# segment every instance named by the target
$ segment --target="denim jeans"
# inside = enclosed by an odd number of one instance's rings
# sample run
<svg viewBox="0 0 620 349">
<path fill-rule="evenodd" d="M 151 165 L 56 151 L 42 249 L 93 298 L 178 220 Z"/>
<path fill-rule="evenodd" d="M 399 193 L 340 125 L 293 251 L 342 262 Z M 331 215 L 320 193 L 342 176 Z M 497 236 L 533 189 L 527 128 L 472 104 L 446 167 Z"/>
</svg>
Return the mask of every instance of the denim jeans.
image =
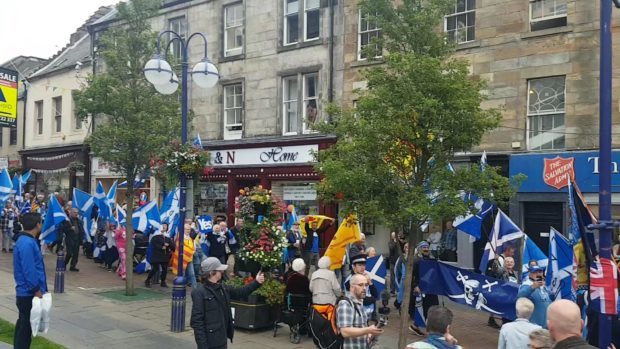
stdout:
<svg viewBox="0 0 620 349">
<path fill-rule="evenodd" d="M 192 289 L 196 288 L 197 286 L 197 282 L 193 265 L 193 263 L 189 263 L 185 271 L 186 282 L 190 285 L 191 285 Z"/>
</svg>

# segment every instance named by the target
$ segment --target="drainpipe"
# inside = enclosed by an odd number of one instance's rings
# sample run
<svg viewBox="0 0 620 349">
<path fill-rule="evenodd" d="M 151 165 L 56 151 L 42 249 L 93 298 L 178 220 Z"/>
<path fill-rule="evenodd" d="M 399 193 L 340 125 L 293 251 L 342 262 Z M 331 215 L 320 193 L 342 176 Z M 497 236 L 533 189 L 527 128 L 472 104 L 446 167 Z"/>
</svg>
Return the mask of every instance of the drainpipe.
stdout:
<svg viewBox="0 0 620 349">
<path fill-rule="evenodd" d="M 330 14 L 329 19 L 329 40 L 328 44 L 329 54 L 329 77 L 328 98 L 328 102 L 332 104 L 334 97 L 334 42 L 334 30 L 335 12 L 334 14 L 335 4 L 336 0 L 329 0 L 328 5 Z"/>
<path fill-rule="evenodd" d="M 22 149 L 25 149 L 26 129 L 26 119 L 27 101 L 28 87 L 28 83 L 26 79 L 22 79 L 22 82 L 24 86 L 23 102 L 24 108 L 23 107 L 22 126 Z M 25 163 L 25 156 L 23 156 L 22 163 L 23 166 Z"/>
</svg>

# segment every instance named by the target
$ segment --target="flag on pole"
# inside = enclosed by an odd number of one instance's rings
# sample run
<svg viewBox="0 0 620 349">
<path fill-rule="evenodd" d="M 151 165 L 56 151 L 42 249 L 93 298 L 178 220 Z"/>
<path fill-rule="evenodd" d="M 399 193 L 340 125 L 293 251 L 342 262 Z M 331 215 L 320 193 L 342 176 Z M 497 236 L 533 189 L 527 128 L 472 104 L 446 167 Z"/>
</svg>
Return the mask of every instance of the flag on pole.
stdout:
<svg viewBox="0 0 620 349">
<path fill-rule="evenodd" d="M 306 223 L 310 224 L 314 222 L 316 222 L 318 227 L 322 226 L 325 220 L 331 219 L 332 218 L 322 215 L 309 215 L 303 218 L 303 220 L 307 223 L 300 221 L 300 231 L 302 236 L 305 237 L 307 236 L 306 227 Z"/>
<path fill-rule="evenodd" d="M 120 205 L 116 204 L 117 220 L 118 224 L 121 226 L 125 226 L 126 222 L 126 213 L 125 211 Z"/>
<path fill-rule="evenodd" d="M 468 234 L 480 240 L 482 234 L 481 233 L 482 226 L 484 221 L 489 214 L 493 212 L 495 206 L 489 202 L 470 193 L 466 193 L 463 197 L 464 202 L 474 202 L 474 211 L 469 211 L 466 215 L 462 216 L 456 217 L 453 224 L 455 228 Z"/>
<path fill-rule="evenodd" d="M 378 255 L 371 258 L 367 258 L 366 265 L 366 269 L 371 279 L 377 290 L 377 293 L 380 294 L 385 289 L 386 285 L 387 268 L 383 255 Z"/>
<path fill-rule="evenodd" d="M 480 162 L 480 170 L 483 171 L 486 169 L 487 165 L 487 156 L 486 151 L 483 151 L 483 154 L 481 155 Z"/>
<path fill-rule="evenodd" d="M 96 190 L 94 197 L 94 201 L 99 209 L 99 217 L 108 220 L 111 216 L 111 212 L 110 207 L 108 202 L 108 198 L 106 193 L 100 180 L 97 185 Z"/>
<path fill-rule="evenodd" d="M 92 217 L 92 211 L 95 206 L 95 201 L 93 197 L 87 193 L 77 188 L 73 188 L 73 199 L 72 206 L 78 210 L 81 217 L 85 232 L 85 238 L 89 243 L 92 242 L 91 233 L 93 230 L 94 223 Z"/>
<path fill-rule="evenodd" d="M 133 225 L 135 230 L 148 234 L 148 228 L 153 227 L 154 229 L 158 229 L 161 227 L 160 214 L 157 205 L 157 201 L 150 201 L 149 203 L 139 208 L 133 213 L 132 220 Z"/>
<path fill-rule="evenodd" d="M 134 190 L 135 190 L 139 189 L 145 185 L 146 180 L 149 176 L 149 174 L 148 170 L 146 170 L 142 172 L 142 173 L 135 176 L 133 184 Z M 127 180 L 124 181 L 118 184 L 119 189 L 120 188 L 126 188 L 127 186 Z"/>
<path fill-rule="evenodd" d="M 20 209 L 20 215 L 31 212 L 32 211 L 32 207 L 30 201 L 26 201 L 20 206 L 19 211 Z"/>
<path fill-rule="evenodd" d="M 414 325 L 419 328 L 426 328 L 426 320 L 424 316 L 423 309 L 423 295 L 420 294 L 416 294 L 415 299 L 414 314 L 413 319 L 414 317 Z"/>
<path fill-rule="evenodd" d="M 13 189 L 13 185 L 12 180 L 9 173 L 8 172 L 7 168 L 5 166 L 0 174 L 0 204 L 3 208 L 5 203 L 9 198 L 11 194 Z"/>
<path fill-rule="evenodd" d="M 573 267 L 575 275 L 576 289 L 587 289 L 589 282 L 589 266 L 592 260 L 592 256 L 597 254 L 594 242 L 593 234 L 586 229 L 587 225 L 597 223 L 597 219 L 586 204 L 581 193 L 575 183 L 569 180 L 568 188 L 570 216 L 570 230 L 569 239 L 573 247 Z"/>
<path fill-rule="evenodd" d="M 57 233 L 58 225 L 64 221 L 68 221 L 69 219 L 57 200 L 55 195 L 51 195 L 49 203 L 41 234 L 39 239 L 49 245 L 58 240 Z"/>
<path fill-rule="evenodd" d="M 549 259 L 544 253 L 528 236 L 524 234 L 524 240 L 522 258 L 522 270 L 521 279 L 522 281 L 527 279 L 529 275 L 529 261 L 535 260 L 540 267 L 545 268 L 548 266 Z"/>
<path fill-rule="evenodd" d="M 357 215 L 353 214 L 347 217 L 341 224 L 330 243 L 324 255 L 330 257 L 331 261 L 331 269 L 333 270 L 341 268 L 345 253 L 346 245 L 353 242 L 360 240 L 361 233 L 358 220 Z"/>
<path fill-rule="evenodd" d="M 482 274 L 487 270 L 488 262 L 495 258 L 498 255 L 502 254 L 505 248 L 515 240 L 521 238 L 525 235 L 517 225 L 499 208 L 492 231 L 484 250 L 480 265 L 480 270 Z"/>
<path fill-rule="evenodd" d="M 590 295 L 593 307 L 600 313 L 608 315 L 616 315 L 618 312 L 618 290 L 617 286 L 618 272 L 618 268 L 614 262 L 609 259 L 597 257 L 593 262 L 590 268 Z"/>
<path fill-rule="evenodd" d="M 20 178 L 22 186 L 26 184 L 29 179 L 31 175 L 31 170 L 29 170 L 25 172 L 20 176 L 22 178 Z"/>
<path fill-rule="evenodd" d="M 573 251 L 572 246 L 568 240 L 561 234 L 555 228 L 551 227 L 549 241 L 549 254 L 550 262 L 547 267 L 546 276 L 546 283 L 553 296 L 552 299 L 566 299 L 576 301 L 575 291 L 573 287 L 574 274 L 573 267 Z"/>
<path fill-rule="evenodd" d="M 168 231 L 171 237 L 175 236 L 178 225 L 178 222 L 180 215 L 179 198 L 180 192 L 178 188 L 173 188 L 168 194 L 165 198 L 160 209 L 160 219 L 162 224 L 164 223 L 168 224 Z"/>
<path fill-rule="evenodd" d="M 201 139 L 199 134 L 197 134 L 192 144 L 192 146 L 199 149 L 203 149 L 203 147 Z"/>
</svg>

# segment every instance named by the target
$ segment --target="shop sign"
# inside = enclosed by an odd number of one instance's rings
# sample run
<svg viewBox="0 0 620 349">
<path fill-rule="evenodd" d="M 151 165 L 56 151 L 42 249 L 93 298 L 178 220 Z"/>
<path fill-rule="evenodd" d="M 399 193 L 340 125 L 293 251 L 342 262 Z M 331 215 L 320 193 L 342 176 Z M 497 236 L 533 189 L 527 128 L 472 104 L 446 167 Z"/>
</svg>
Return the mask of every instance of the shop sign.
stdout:
<svg viewBox="0 0 620 349">
<path fill-rule="evenodd" d="M 18 93 L 18 72 L 2 68 L 0 68 L 0 127 L 16 127 Z"/>
<path fill-rule="evenodd" d="M 93 157 L 92 160 L 92 169 L 91 171 L 93 176 L 118 176 L 120 175 L 112 171 L 112 165 L 106 162 L 102 159 L 97 157 Z"/>
<path fill-rule="evenodd" d="M 317 192 L 313 187 L 309 186 L 284 186 L 283 189 L 283 200 L 288 201 L 313 201 L 317 199 Z"/>
<path fill-rule="evenodd" d="M 9 166 L 9 161 L 8 157 L 0 157 L 0 168 L 8 168 Z"/>
<path fill-rule="evenodd" d="M 546 153 L 514 154 L 510 156 L 510 176 L 521 174 L 527 175 L 527 179 L 523 181 L 518 189 L 519 192 L 553 192 L 564 191 L 569 177 L 574 178 L 583 193 L 595 193 L 599 191 L 599 179 L 600 169 L 598 151 L 576 151 L 574 152 Z M 620 150 L 613 150 L 612 155 L 612 162 L 611 166 L 612 176 L 612 192 L 620 193 Z"/>
<path fill-rule="evenodd" d="M 558 157 L 551 159 L 544 158 L 543 180 L 546 184 L 557 189 L 561 189 L 569 184 L 570 179 L 575 177 L 574 166 L 574 158 L 562 158 L 558 156 Z"/>
<path fill-rule="evenodd" d="M 318 144 L 312 145 L 288 146 L 281 146 L 241 149 L 221 150 L 210 151 L 211 162 L 214 167 L 234 166 L 279 165 L 314 163 L 313 152 L 318 152 Z"/>
</svg>

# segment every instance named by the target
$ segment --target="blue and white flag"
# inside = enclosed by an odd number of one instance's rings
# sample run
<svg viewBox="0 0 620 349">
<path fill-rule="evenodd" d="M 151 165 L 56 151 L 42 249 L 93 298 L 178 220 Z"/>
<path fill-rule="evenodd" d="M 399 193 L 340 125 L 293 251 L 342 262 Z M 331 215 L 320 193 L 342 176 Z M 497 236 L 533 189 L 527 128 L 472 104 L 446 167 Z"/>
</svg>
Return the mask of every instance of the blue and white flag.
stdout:
<svg viewBox="0 0 620 349">
<path fill-rule="evenodd" d="M 13 189 L 13 185 L 12 180 L 8 171 L 5 166 L 0 174 L 0 203 L 1 207 L 4 207 L 5 203 L 9 198 L 11 194 Z"/>
<path fill-rule="evenodd" d="M 171 236 L 174 236 L 179 225 L 178 222 L 180 216 L 180 212 L 179 199 L 180 192 L 178 188 L 173 188 L 167 195 L 164 200 L 160 209 L 160 219 L 162 224 L 164 223 L 168 224 L 168 231 Z"/>
<path fill-rule="evenodd" d="M 29 170 L 25 172 L 20 176 L 20 178 L 22 186 L 26 184 L 28 181 L 31 175 L 31 170 Z"/>
<path fill-rule="evenodd" d="M 573 247 L 566 237 L 565 237 L 551 226 L 549 241 L 549 254 L 550 262 L 547 267 L 546 276 L 546 284 L 552 295 L 551 299 L 566 299 L 576 301 L 576 295 L 573 286 L 573 280 L 575 276 L 573 268 Z"/>
<path fill-rule="evenodd" d="M 120 205 L 116 204 L 117 220 L 119 225 L 121 226 L 125 226 L 126 222 L 126 213 L 125 211 Z"/>
<path fill-rule="evenodd" d="M 64 221 L 68 221 L 69 219 L 54 195 L 53 194 L 50 198 L 45 220 L 42 228 L 42 232 L 39 239 L 49 245 L 56 241 L 57 241 L 57 235 L 58 225 Z"/>
<path fill-rule="evenodd" d="M 481 261 L 479 270 L 483 273 L 487 270 L 488 262 L 495 258 L 497 255 L 501 255 L 506 247 L 510 244 L 513 248 L 515 246 L 513 241 L 521 238 L 525 235 L 517 225 L 500 209 L 498 210 L 493 229 L 485 248 Z"/>
<path fill-rule="evenodd" d="M 158 230 L 161 226 L 160 215 L 158 207 L 156 201 L 152 201 L 147 204 L 139 208 L 133 213 L 132 218 L 132 222 L 135 230 L 137 230 L 146 234 L 148 233 L 148 228 L 151 227 Z"/>
<path fill-rule="evenodd" d="M 199 134 L 197 134 L 192 144 L 192 146 L 199 149 L 203 149 L 203 147 L 201 139 Z"/>
<path fill-rule="evenodd" d="M 468 202 L 474 202 L 474 212 L 469 211 L 465 216 L 459 216 L 454 219 L 453 226 L 457 229 L 466 233 L 478 239 L 481 239 L 481 231 L 484 220 L 491 213 L 492 213 L 495 206 L 489 202 L 471 193 L 468 193 L 463 196 L 463 201 Z"/>
<path fill-rule="evenodd" d="M 529 261 L 535 260 L 540 267 L 545 268 L 547 267 L 549 259 L 539 247 L 535 243 L 535 242 L 528 238 L 527 235 L 524 235 L 523 253 L 522 264 L 522 274 L 521 281 L 526 280 L 529 276 Z"/>
<path fill-rule="evenodd" d="M 94 226 L 94 222 L 92 218 L 92 211 L 95 205 L 95 200 L 92 196 L 85 192 L 74 187 L 73 192 L 73 199 L 72 203 L 73 207 L 78 210 L 82 220 L 83 225 L 85 232 L 85 239 L 88 243 L 92 242 L 91 234 L 93 231 Z"/>
<path fill-rule="evenodd" d="M 19 208 L 19 213 L 20 215 L 31 212 L 32 208 L 30 201 L 25 201 Z"/>
<path fill-rule="evenodd" d="M 415 301 L 413 318 L 414 320 L 414 325 L 419 328 L 426 328 L 426 320 L 424 316 L 423 307 L 423 295 L 419 294 L 416 294 L 415 297 L 414 301 Z"/>
<path fill-rule="evenodd" d="M 515 307 L 519 285 L 514 283 L 493 278 L 433 260 L 420 260 L 420 280 L 419 287 L 427 294 L 442 295 L 457 303 L 463 304 L 473 308 L 504 317 L 512 320 L 516 318 Z"/>
<path fill-rule="evenodd" d="M 99 209 L 98 213 L 100 218 L 108 220 L 111 216 L 111 212 L 109 204 L 107 195 L 101 182 L 99 181 L 97 185 L 96 190 L 94 197 L 95 203 Z"/>
<path fill-rule="evenodd" d="M 480 170 L 483 171 L 486 169 L 487 165 L 487 156 L 486 151 L 483 151 L 483 154 L 481 155 L 480 164 Z"/>
<path fill-rule="evenodd" d="M 148 176 L 148 171 L 144 171 L 143 173 L 137 175 L 134 179 L 133 186 L 134 190 L 138 189 L 144 186 L 145 182 L 149 175 Z M 126 188 L 127 186 L 127 180 L 124 181 L 118 184 L 119 189 L 120 188 Z"/>
<path fill-rule="evenodd" d="M 15 173 L 12 180 L 12 187 L 11 194 L 17 195 L 18 191 L 20 192 L 20 196 L 21 194 L 21 181 L 20 176 L 16 173 Z"/>
<path fill-rule="evenodd" d="M 197 223 L 199 232 L 203 234 L 211 234 L 213 231 L 213 220 L 211 216 L 207 215 L 201 215 L 196 218 Z"/>
<path fill-rule="evenodd" d="M 117 181 L 114 181 L 114 182 L 108 191 L 107 195 L 108 202 L 110 206 L 112 208 L 116 201 L 117 183 Z"/>
<path fill-rule="evenodd" d="M 366 264 L 366 269 L 371 279 L 377 290 L 378 294 L 380 294 L 386 286 L 386 281 L 387 269 L 386 264 L 382 255 L 378 255 L 367 259 Z"/>
</svg>

